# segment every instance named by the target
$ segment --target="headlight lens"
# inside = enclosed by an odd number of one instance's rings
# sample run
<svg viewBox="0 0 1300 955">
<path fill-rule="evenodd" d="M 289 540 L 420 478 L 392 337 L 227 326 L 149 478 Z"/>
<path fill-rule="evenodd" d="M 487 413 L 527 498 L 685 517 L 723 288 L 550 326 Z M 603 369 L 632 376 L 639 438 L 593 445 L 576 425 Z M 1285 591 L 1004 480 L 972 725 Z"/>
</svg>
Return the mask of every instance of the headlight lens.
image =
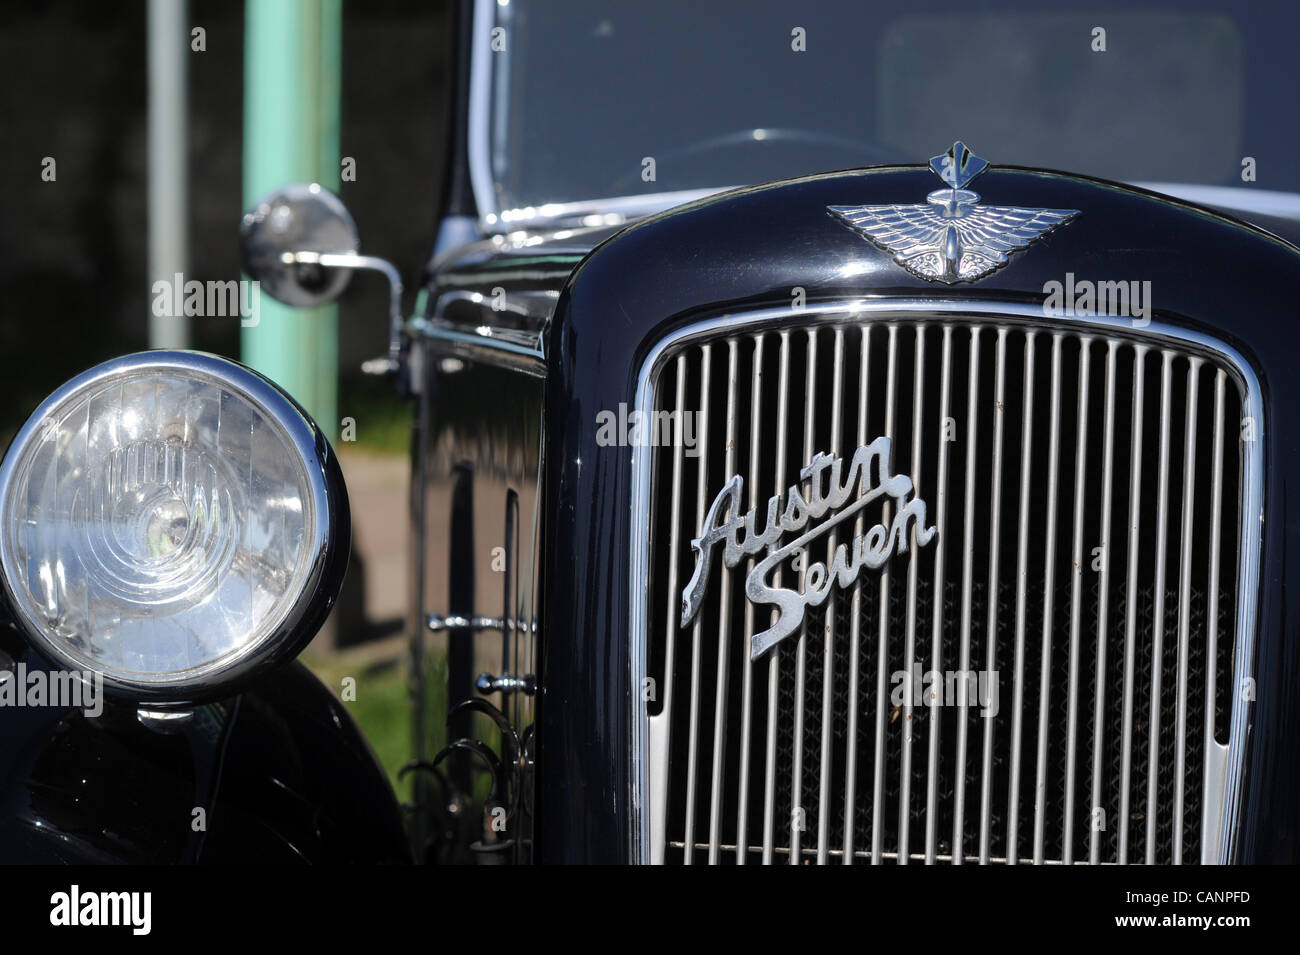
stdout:
<svg viewBox="0 0 1300 955">
<path fill-rule="evenodd" d="M 332 546 L 336 506 L 323 465 L 328 448 L 304 413 L 269 382 L 240 365 L 211 356 L 185 352 L 148 352 L 103 364 L 63 386 L 43 404 L 19 433 L 0 467 L 0 561 L 9 598 L 18 618 L 54 659 L 68 667 L 100 671 L 108 684 L 151 698 L 192 698 L 291 635 L 321 578 Z"/>
</svg>

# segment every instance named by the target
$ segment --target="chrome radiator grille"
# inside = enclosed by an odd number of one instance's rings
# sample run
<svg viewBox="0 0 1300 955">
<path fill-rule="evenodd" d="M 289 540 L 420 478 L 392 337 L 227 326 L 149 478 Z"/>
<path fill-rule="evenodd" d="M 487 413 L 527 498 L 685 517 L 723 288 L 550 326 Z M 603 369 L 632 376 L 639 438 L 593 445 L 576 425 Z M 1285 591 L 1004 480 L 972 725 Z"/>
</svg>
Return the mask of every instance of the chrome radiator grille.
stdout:
<svg viewBox="0 0 1300 955">
<path fill-rule="evenodd" d="M 1144 330 L 1028 323 L 1007 315 L 830 315 L 798 325 L 735 325 L 666 347 L 647 380 L 654 410 L 692 414 L 703 454 L 671 445 L 646 450 L 645 671 L 651 692 L 644 745 L 646 859 L 670 862 L 1200 862 L 1220 859 L 1237 787 L 1247 711 L 1235 703 L 1254 600 L 1257 534 L 1242 517 L 1258 478 L 1253 442 L 1260 440 L 1241 369 L 1210 345 Z M 846 457 L 883 434 L 892 442 L 892 472 L 910 475 L 939 534 L 807 610 L 801 629 L 751 663 L 748 641 L 774 611 L 745 599 L 749 558 L 729 571 L 715 559 L 703 608 L 688 627 L 678 626 L 696 538 L 715 496 L 731 475 L 742 475 L 745 510 L 792 486 L 817 451 Z M 903 690 L 928 671 L 978 674 L 967 702 L 946 679 L 937 706 Z M 881 517 L 868 511 L 811 541 L 805 563 L 829 561 L 835 547 Z M 777 572 L 800 591 L 806 569 L 786 560 Z"/>
</svg>

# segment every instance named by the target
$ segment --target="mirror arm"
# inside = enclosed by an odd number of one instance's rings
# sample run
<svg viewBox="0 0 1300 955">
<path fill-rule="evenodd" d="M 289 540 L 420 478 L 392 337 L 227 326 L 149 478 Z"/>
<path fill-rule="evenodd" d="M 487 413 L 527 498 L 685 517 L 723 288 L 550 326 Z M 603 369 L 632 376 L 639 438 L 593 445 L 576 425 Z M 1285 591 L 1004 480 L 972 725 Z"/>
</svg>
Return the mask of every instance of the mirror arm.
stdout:
<svg viewBox="0 0 1300 955">
<path fill-rule="evenodd" d="M 402 300 L 403 286 L 400 274 L 393 264 L 382 258 L 354 253 L 321 253 L 300 251 L 283 253 L 281 259 L 286 265 L 303 264 L 319 265 L 327 268 L 378 271 L 388 279 L 390 289 L 389 326 L 389 342 L 386 372 L 395 374 L 400 366 L 402 319 Z"/>
</svg>

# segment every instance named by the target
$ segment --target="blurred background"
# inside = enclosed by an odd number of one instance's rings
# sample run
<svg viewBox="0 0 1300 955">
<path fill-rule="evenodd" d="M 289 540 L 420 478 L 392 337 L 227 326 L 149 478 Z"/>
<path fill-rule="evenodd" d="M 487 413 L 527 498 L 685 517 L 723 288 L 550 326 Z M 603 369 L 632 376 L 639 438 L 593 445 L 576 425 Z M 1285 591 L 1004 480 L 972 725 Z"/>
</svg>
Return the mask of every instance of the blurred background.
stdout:
<svg viewBox="0 0 1300 955">
<path fill-rule="evenodd" d="M 305 94 L 312 108 L 337 117 L 337 158 L 315 150 L 325 183 L 336 189 L 359 224 L 362 252 L 391 260 L 403 274 L 409 315 L 418 277 L 431 252 L 444 165 L 452 47 L 450 0 L 251 0 L 247 3 L 169 0 L 174 22 L 167 43 L 179 45 L 183 82 L 167 87 L 182 94 L 182 136 L 157 142 L 189 180 L 178 215 L 181 239 L 165 252 L 184 254 L 184 280 L 227 281 L 240 278 L 238 223 L 250 197 L 279 184 L 253 181 L 286 166 L 272 153 L 298 147 L 299 130 L 272 128 L 249 156 L 250 112 Z M 0 408 L 0 449 L 43 398 L 62 382 L 99 361 L 149 347 L 153 281 L 150 270 L 150 2 L 54 1 L 6 8 L 0 32 L 0 126 L 3 130 L 5 187 L 0 212 L 0 371 L 6 385 Z M 234 317 L 199 316 L 188 319 L 188 346 L 251 362 L 298 394 L 337 381 L 335 420 L 320 422 L 335 442 L 348 484 L 354 520 L 354 554 L 336 618 L 302 657 L 336 694 L 347 675 L 358 679 L 357 700 L 347 702 L 391 774 L 410 755 L 404 667 L 407 564 L 407 455 L 410 409 L 387 380 L 360 375 L 361 362 L 385 352 L 389 290 L 381 277 L 363 274 L 355 276 L 337 306 L 337 368 L 289 342 L 266 368 Z M 327 48 L 309 90 L 285 91 L 274 74 L 280 59 L 301 58 L 308 27 L 307 50 Z M 277 316 L 268 296 L 262 295 L 262 324 L 270 330 Z M 342 419 L 355 421 L 355 441 L 339 441 Z M 342 156 L 354 160 L 355 178 L 338 175 Z M 314 395 L 304 400 L 312 411 L 329 404 Z M 327 314 L 316 331 L 333 332 Z"/>
</svg>

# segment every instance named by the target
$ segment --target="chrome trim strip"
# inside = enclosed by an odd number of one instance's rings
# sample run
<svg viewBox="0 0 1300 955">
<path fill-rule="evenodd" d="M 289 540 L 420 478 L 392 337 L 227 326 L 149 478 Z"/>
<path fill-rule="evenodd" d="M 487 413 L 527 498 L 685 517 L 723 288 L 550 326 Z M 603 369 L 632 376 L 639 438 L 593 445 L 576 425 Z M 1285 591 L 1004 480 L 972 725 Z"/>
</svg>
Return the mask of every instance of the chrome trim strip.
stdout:
<svg viewBox="0 0 1300 955">
<path fill-rule="evenodd" d="M 435 351 L 520 372 L 538 378 L 546 378 L 546 365 L 541 334 L 491 326 L 479 326 L 472 332 L 461 331 L 446 325 L 420 318 L 408 320 L 408 331 L 430 342 Z"/>
<path fill-rule="evenodd" d="M 691 641 L 691 679 L 688 730 L 687 772 L 684 840 L 687 845 L 693 845 L 697 780 L 700 650 L 702 619 L 697 616 L 693 627 Z M 709 398 L 711 373 L 712 343 L 706 343 L 701 346 L 700 369 L 700 406 L 698 440 L 700 448 L 707 449 L 709 434 Z M 708 471 L 708 452 L 700 455 L 697 473 L 697 509 L 696 526 L 703 526 L 707 511 Z M 693 861 L 693 852 L 684 853 L 684 863 L 690 865 Z M 641 686 L 642 681 L 632 685 Z M 648 573 L 642 580 L 648 580 Z"/>
<path fill-rule="evenodd" d="M 457 303 L 469 303 L 488 316 L 501 314 L 520 317 L 521 326 L 501 326 L 502 328 L 513 327 L 520 332 L 544 326 L 552 317 L 561 292 L 554 289 L 530 290 L 512 290 L 500 304 L 493 303 L 482 291 L 470 289 L 447 289 L 436 294 L 430 317 L 432 321 L 459 327 L 481 324 L 464 321 L 457 322 L 447 319 L 448 306 Z M 509 273 L 497 273 L 490 281 L 515 280 L 545 280 L 545 274 L 539 271 L 516 270 Z M 444 272 L 443 278 L 450 282 L 455 278 Z"/>
<path fill-rule="evenodd" d="M 491 168 L 489 127 L 491 84 L 491 57 L 490 44 L 496 4 L 493 0 L 475 0 L 471 30 L 472 46 L 470 54 L 470 79 L 468 92 L 467 159 L 470 181 L 481 228 L 486 214 L 496 209 L 495 193 Z"/>
<path fill-rule="evenodd" d="M 1234 349 L 1230 354 L 1236 366 L 1247 382 L 1248 389 L 1242 403 L 1247 414 L 1255 424 L 1255 438 L 1248 453 L 1243 452 L 1241 461 L 1243 494 L 1240 502 L 1239 541 L 1239 573 L 1237 587 L 1237 620 L 1238 638 L 1234 646 L 1233 681 L 1239 684 L 1244 675 L 1253 675 L 1255 630 L 1261 569 L 1262 527 L 1265 519 L 1263 486 L 1264 478 L 1263 465 L 1267 423 L 1263 414 L 1262 395 L 1253 371 Z M 1223 769 L 1238 784 L 1224 787 L 1225 807 L 1219 818 L 1221 824 L 1219 862 L 1231 861 L 1237 838 L 1236 823 L 1241 795 L 1250 702 L 1242 698 L 1246 694 L 1234 693 L 1233 698 L 1228 749 Z M 1228 345 L 1221 345 L 1221 354 L 1228 354 Z"/>
<path fill-rule="evenodd" d="M 469 616 L 456 614 L 448 615 L 430 614 L 425 617 L 425 629 L 432 632 L 443 632 L 452 630 L 494 631 L 508 633 L 518 630 L 522 632 L 537 633 L 537 620 L 530 621 L 480 615 Z"/>
<path fill-rule="evenodd" d="M 977 319 L 986 315 L 1039 326 L 1060 326 L 1072 329 L 1107 329 L 1138 341 L 1136 351 L 1146 351 L 1142 341 L 1165 338 L 1205 350 L 1232 367 L 1243 389 L 1243 412 L 1255 421 L 1255 440 L 1244 446 L 1242 458 L 1242 502 L 1240 528 L 1240 567 L 1236 609 L 1237 635 L 1233 665 L 1234 678 L 1253 672 L 1257 620 L 1264 498 L 1263 451 L 1267 434 L 1260 387 L 1253 369 L 1236 349 L 1203 333 L 1153 320 L 1138 336 L 1127 319 L 1096 315 L 1085 319 L 1052 319 L 1044 316 L 1041 306 L 1018 303 L 919 298 L 915 299 L 861 299 L 813 308 L 779 307 L 726 314 L 681 328 L 656 342 L 638 372 L 635 407 L 644 414 L 653 411 L 655 395 L 653 384 L 668 351 L 691 341 L 731 333 L 765 323 L 807 324 L 814 316 L 828 323 L 880 320 L 885 316 L 926 314 Z M 647 622 L 648 536 L 635 530 L 649 527 L 651 449 L 633 448 L 631 456 L 631 483 L 629 551 L 629 638 L 631 687 L 641 686 L 646 674 Z M 1234 693 L 1229 744 L 1224 767 L 1230 785 L 1225 787 L 1217 860 L 1228 861 L 1235 851 L 1250 702 Z M 630 738 L 633 787 L 630 803 L 635 814 L 629 826 L 630 859 L 643 863 L 649 856 L 649 814 L 644 811 L 650 770 L 647 759 L 648 719 L 636 719 Z"/>
<path fill-rule="evenodd" d="M 673 676 L 678 625 L 678 561 L 670 559 L 666 616 L 666 638 L 663 707 L 659 723 L 650 723 L 652 752 L 666 760 L 671 736 L 671 720 L 674 684 Z M 650 809 L 652 816 L 652 862 L 662 864 L 666 835 L 667 773 L 658 782 Z M 682 442 L 673 442 L 674 456 L 671 489 L 671 512 L 670 547 L 675 554 L 679 546 L 682 477 L 684 450 Z M 676 358 L 676 391 L 674 409 L 679 411 L 685 407 L 685 388 L 687 369 L 687 359 L 684 353 Z"/>
<path fill-rule="evenodd" d="M 710 197 L 737 187 L 727 187 L 680 190 L 642 195 L 620 196 L 589 200 L 544 203 L 540 205 L 488 212 L 480 218 L 480 229 L 489 234 L 502 234 L 519 230 L 536 231 L 558 228 L 588 228 L 618 226 L 682 205 Z"/>
<path fill-rule="evenodd" d="M 1220 565 L 1224 435 L 1223 430 L 1224 395 L 1226 374 L 1221 369 L 1216 373 L 1214 447 L 1212 469 L 1212 510 L 1210 540 L 1207 633 L 1206 711 L 1203 770 L 1207 793 L 1210 780 L 1215 779 L 1225 764 L 1226 747 L 1219 744 L 1216 738 L 1217 673 L 1214 664 L 1218 656 L 1218 587 Z M 1202 798 L 1202 847 L 1201 860 L 1203 864 L 1214 861 L 1209 852 L 1210 839 L 1205 836 L 1220 819 L 1207 798 Z"/>
<path fill-rule="evenodd" d="M 1163 194 L 1190 203 L 1234 210 L 1241 213 L 1273 216 L 1300 220 L 1300 195 L 1293 192 L 1259 189 L 1248 187 L 1230 187 L 1185 183 L 1177 183 L 1153 181 L 1138 181 L 1130 184 L 1136 187 Z"/>
</svg>

